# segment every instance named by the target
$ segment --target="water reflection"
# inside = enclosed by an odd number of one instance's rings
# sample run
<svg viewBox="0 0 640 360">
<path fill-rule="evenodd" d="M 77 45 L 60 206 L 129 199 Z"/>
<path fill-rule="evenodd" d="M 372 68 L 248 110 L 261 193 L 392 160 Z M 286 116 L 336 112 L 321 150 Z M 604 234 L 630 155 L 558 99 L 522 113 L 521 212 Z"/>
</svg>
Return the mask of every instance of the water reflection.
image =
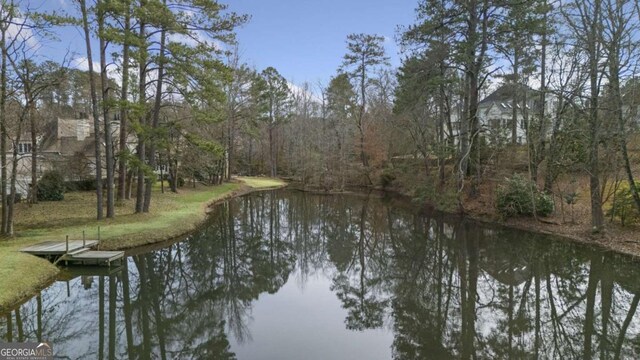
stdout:
<svg viewBox="0 0 640 360">
<path fill-rule="evenodd" d="M 51 340 L 57 355 L 72 359 L 234 359 L 254 343 L 254 308 L 283 293 L 282 288 L 294 282 L 297 290 L 327 282 L 326 290 L 335 302 L 323 301 L 314 311 L 338 314 L 344 320 L 328 334 L 297 334 L 311 343 L 321 336 L 332 338 L 357 333 L 368 337 L 372 328 L 389 333 L 388 354 L 368 353 L 366 349 L 348 349 L 343 341 L 334 349 L 338 354 L 359 353 L 365 358 L 423 359 L 568 358 L 628 359 L 640 357 L 640 317 L 637 313 L 640 291 L 638 264 L 622 256 L 611 255 L 527 233 L 482 227 L 468 221 L 417 212 L 404 204 L 367 197 L 319 196 L 287 191 L 275 191 L 242 197 L 220 205 L 212 215 L 209 223 L 188 240 L 151 253 L 130 257 L 121 270 L 90 276 L 73 273 L 0 319 L 0 333 L 6 341 Z M 280 317 L 305 317 L 292 307 L 273 311 Z M 281 323 L 273 323 L 272 331 L 283 331 Z M 291 344 L 276 344 L 284 349 Z M 300 353 L 296 358 L 311 357 Z"/>
</svg>

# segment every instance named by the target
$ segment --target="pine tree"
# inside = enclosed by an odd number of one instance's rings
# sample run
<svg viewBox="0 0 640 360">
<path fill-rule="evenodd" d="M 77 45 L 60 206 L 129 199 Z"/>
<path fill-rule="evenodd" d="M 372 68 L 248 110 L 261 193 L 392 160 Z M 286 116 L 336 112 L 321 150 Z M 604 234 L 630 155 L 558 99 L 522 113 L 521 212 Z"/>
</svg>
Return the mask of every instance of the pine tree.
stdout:
<svg viewBox="0 0 640 360">
<path fill-rule="evenodd" d="M 371 183 L 368 172 L 369 162 L 365 150 L 365 116 L 367 101 L 367 88 L 370 84 L 371 73 L 375 68 L 388 63 L 383 46 L 384 38 L 380 36 L 360 33 L 361 34 L 350 34 L 347 38 L 347 52 L 344 56 L 342 65 L 342 69 L 357 83 L 359 96 L 359 109 L 355 117 L 356 126 L 359 133 L 359 140 L 360 160 L 365 169 L 365 174 L 370 185 Z"/>
</svg>

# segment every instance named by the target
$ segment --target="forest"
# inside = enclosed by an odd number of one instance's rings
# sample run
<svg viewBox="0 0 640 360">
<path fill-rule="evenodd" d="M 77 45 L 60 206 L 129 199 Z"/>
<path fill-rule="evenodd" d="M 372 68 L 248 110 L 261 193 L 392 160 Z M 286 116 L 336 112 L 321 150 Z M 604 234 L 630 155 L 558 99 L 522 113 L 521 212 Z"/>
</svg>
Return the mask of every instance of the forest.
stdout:
<svg viewBox="0 0 640 360">
<path fill-rule="evenodd" d="M 233 175 L 262 175 L 285 178 L 310 189 L 337 192 L 353 188 L 382 188 L 400 192 L 447 209 L 467 213 L 477 199 L 489 197 L 488 203 L 503 217 L 516 215 L 545 216 L 572 207 L 584 203 L 592 233 L 603 232 L 607 218 L 629 224 L 640 215 L 640 196 L 636 183 L 640 83 L 636 77 L 639 64 L 640 6 L 633 0 L 417 0 L 414 24 L 398 24 L 395 40 L 402 51 L 400 68 L 390 66 L 381 35 L 362 33 L 345 34 L 344 56 L 330 81 L 294 85 L 275 68 L 255 69 L 244 60 L 234 32 L 252 19 L 250 14 L 237 14 L 232 7 L 213 0 L 74 0 L 75 12 L 45 11 L 29 2 L 1 1 L 0 17 L 0 179 L 3 235 L 13 235 L 14 204 L 19 198 L 32 204 L 47 198 L 46 188 L 57 175 L 67 181 L 89 181 L 95 190 L 97 219 L 112 218 L 119 200 L 135 199 L 135 212 L 147 213 L 152 205 L 152 189 L 159 176 L 167 179 L 170 192 L 197 182 L 212 185 L 231 180 Z M 63 119 L 88 119 L 93 146 L 76 151 L 70 161 L 52 161 L 44 142 Z M 50 59 L 42 55 L 41 41 L 57 42 L 59 28 L 74 27 L 84 34 L 85 44 L 74 44 L 88 61 L 86 71 L 73 66 L 72 58 Z M 24 199 L 20 194 L 20 181 L 27 183 Z M 26 175 L 21 176 L 21 166 L 29 167 Z"/>
</svg>

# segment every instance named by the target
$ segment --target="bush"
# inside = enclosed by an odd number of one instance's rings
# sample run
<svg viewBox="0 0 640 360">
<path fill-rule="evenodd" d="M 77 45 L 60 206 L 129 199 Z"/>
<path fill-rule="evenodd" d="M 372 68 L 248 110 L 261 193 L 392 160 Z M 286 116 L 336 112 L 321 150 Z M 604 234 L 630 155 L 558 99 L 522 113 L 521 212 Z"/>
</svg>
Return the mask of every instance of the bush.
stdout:
<svg viewBox="0 0 640 360">
<path fill-rule="evenodd" d="M 396 176 L 393 174 L 391 169 L 385 169 L 381 175 L 380 176 L 380 185 L 384 188 L 386 188 L 392 185 L 393 181 L 396 180 Z"/>
<path fill-rule="evenodd" d="M 38 188 L 37 192 L 38 196 L 38 200 L 43 201 L 59 201 L 64 200 L 64 195 L 65 185 L 64 178 L 60 172 L 56 171 L 46 171 L 43 175 L 38 184 Z"/>
<path fill-rule="evenodd" d="M 20 203 L 22 200 L 22 194 L 20 193 L 15 193 L 14 198 L 14 204 Z M 10 198 L 10 194 L 7 194 L 7 199 L 6 197 L 7 204 L 9 204 L 11 199 Z"/>
<path fill-rule="evenodd" d="M 95 179 L 84 179 L 86 180 L 69 181 L 65 182 L 65 187 L 66 191 L 92 191 L 96 190 L 96 183 Z"/>
<path fill-rule="evenodd" d="M 616 189 L 613 201 L 608 210 L 607 215 L 613 217 L 618 218 L 623 226 L 630 222 L 635 222 L 640 218 L 640 214 L 638 213 L 631 189 L 628 182 L 625 182 Z M 638 191 L 640 191 L 640 183 L 636 182 L 635 186 Z"/>
<path fill-rule="evenodd" d="M 506 217 L 510 217 L 518 215 L 525 215 L 530 216 L 534 214 L 534 203 L 532 200 L 532 193 L 535 200 L 535 211 L 537 216 L 548 216 L 553 212 L 554 206 L 552 198 L 548 195 L 538 191 L 535 185 L 523 176 L 517 174 L 507 180 L 507 184 L 499 188 L 497 194 L 496 206 L 499 213 Z"/>
</svg>

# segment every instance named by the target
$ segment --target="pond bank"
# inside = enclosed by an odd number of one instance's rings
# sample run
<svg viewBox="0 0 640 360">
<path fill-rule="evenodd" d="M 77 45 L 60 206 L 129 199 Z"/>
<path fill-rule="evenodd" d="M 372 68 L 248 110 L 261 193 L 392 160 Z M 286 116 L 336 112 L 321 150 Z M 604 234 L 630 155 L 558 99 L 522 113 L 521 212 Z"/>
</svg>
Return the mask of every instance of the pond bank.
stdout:
<svg viewBox="0 0 640 360">
<path fill-rule="evenodd" d="M 99 225 L 101 241 L 100 250 L 123 250 L 154 243 L 163 242 L 186 234 L 193 230 L 205 220 L 208 208 L 221 201 L 255 191 L 265 190 L 282 187 L 287 184 L 279 180 L 264 178 L 238 178 L 238 181 L 213 187 L 183 188 L 179 194 L 167 193 L 161 194 L 159 188 L 154 190 L 154 197 L 150 213 L 142 214 L 133 214 L 133 200 L 128 200 L 116 207 L 116 218 L 99 221 L 95 220 L 95 201 L 93 192 L 65 194 L 67 198 L 61 202 L 44 202 L 30 207 L 25 204 L 19 204 L 16 221 L 16 236 L 7 240 L 0 240 L 0 314 L 34 295 L 38 291 L 53 282 L 59 273 L 59 269 L 46 260 L 19 252 L 21 248 L 50 239 L 63 240 L 68 234 L 70 238 L 81 238 L 84 230 L 88 239 L 97 238 Z"/>
<path fill-rule="evenodd" d="M 561 210 L 558 205 L 556 211 L 550 216 L 545 218 L 517 217 L 506 219 L 497 214 L 492 198 L 485 194 L 493 194 L 486 190 L 484 195 L 473 198 L 464 198 L 464 216 L 478 222 L 501 226 L 508 228 L 555 236 L 564 240 L 595 247 L 600 249 L 630 256 L 636 260 L 640 260 L 640 225 L 631 225 L 623 226 L 608 220 L 604 233 L 593 234 L 589 225 L 590 219 L 589 209 L 576 208 L 571 215 L 565 214 L 569 209 Z M 432 209 L 446 214 L 461 215 L 455 212 L 455 207 L 450 199 L 431 199 L 418 203 L 413 190 L 408 189 L 372 187 L 359 187 L 349 188 L 342 191 L 333 191 L 316 187 L 304 186 L 299 183 L 291 183 L 289 187 L 301 191 L 317 194 L 335 195 L 373 192 L 382 197 L 385 193 L 404 198 L 417 204 L 425 209 Z M 446 191 L 438 196 L 446 197 Z M 563 199 L 556 199 L 556 204 L 560 203 Z"/>
</svg>

